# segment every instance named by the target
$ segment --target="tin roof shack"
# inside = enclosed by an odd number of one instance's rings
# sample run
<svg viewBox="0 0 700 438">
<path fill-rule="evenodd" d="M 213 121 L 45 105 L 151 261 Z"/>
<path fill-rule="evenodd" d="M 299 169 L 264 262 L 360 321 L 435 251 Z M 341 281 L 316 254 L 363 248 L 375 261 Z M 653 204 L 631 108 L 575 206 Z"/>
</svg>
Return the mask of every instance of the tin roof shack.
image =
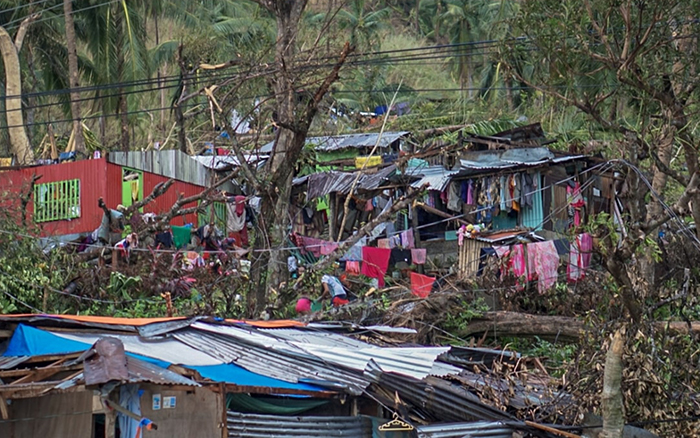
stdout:
<svg viewBox="0 0 700 438">
<path fill-rule="evenodd" d="M 527 432 L 534 430 L 517 418 L 531 418 L 534 413 L 558 422 L 562 411 L 573 404 L 570 396 L 560 391 L 547 375 L 531 375 L 524 367 L 516 380 L 501 370 L 513 370 L 527 360 L 512 352 L 447 346 L 421 346 L 387 343 L 387 335 L 416 331 L 379 326 L 365 327 L 343 324 L 312 324 L 305 326 L 289 321 L 223 321 L 206 318 L 177 318 L 146 320 L 56 315 L 4 315 L 0 317 L 0 329 L 16 327 L 0 360 L 0 395 L 25 409 L 21 414 L 11 406 L 5 419 L 0 419 L 0 431 L 12 430 L 3 428 L 60 427 L 70 431 L 62 436 L 106 436 L 84 435 L 101 424 L 93 415 L 110 412 L 97 402 L 87 379 L 88 363 L 103 356 L 126 357 L 127 379 L 122 368 L 117 383 L 132 390 L 135 383 L 144 391 L 138 398 L 140 412 L 127 402 L 127 390 L 110 390 L 114 378 L 98 380 L 98 400 L 108 393 L 139 419 L 146 417 L 159 427 L 143 436 L 184 438 L 194 436 L 266 437 L 270 436 L 346 436 L 372 438 L 392 417 L 426 437 L 511 436 L 514 428 Z M 68 408 L 52 406 L 43 426 L 18 425 L 43 416 L 20 400 L 86 393 L 80 404 Z M 105 350 L 93 346 L 107 338 L 112 339 Z M 114 346 L 114 339 L 123 344 L 124 356 Z M 69 426 L 70 418 L 81 418 L 78 426 Z M 56 405 L 71 402 L 67 399 L 57 399 Z M 226 395 L 224 412 L 221 395 Z M 125 363 L 117 359 L 115 368 Z"/>
<path fill-rule="evenodd" d="M 108 431 L 112 430 L 122 437 L 134 437 L 139 428 L 149 430 L 147 436 L 160 437 L 222 436 L 222 414 L 225 400 L 221 394 L 201 387 L 198 383 L 147 361 L 126 355 L 123 344 L 116 338 L 104 337 L 83 353 L 28 356 L 0 365 L 3 383 L 0 387 L 0 398 L 3 402 L 0 423 L 0 436 L 11 438 L 35 436 L 67 436 L 79 438 L 97 438 L 115 436 Z"/>
<path fill-rule="evenodd" d="M 362 167 L 366 158 L 368 162 L 366 168 L 384 163 L 391 163 L 397 159 L 400 151 L 404 149 L 404 144 L 410 133 L 406 130 L 396 132 L 385 132 L 381 134 L 375 133 L 364 133 L 317 137 L 307 137 L 305 146 L 314 150 L 317 162 L 327 166 L 350 167 Z M 268 155 L 272 153 L 275 142 L 273 141 L 261 147 L 257 152 Z M 374 146 L 378 146 L 372 157 L 368 158 Z"/>
<path fill-rule="evenodd" d="M 175 203 L 180 193 L 186 197 L 200 194 L 208 184 L 206 167 L 178 151 L 158 151 L 149 153 L 143 152 L 116 153 L 108 158 L 103 158 L 28 167 L 0 172 L 0 184 L 8 193 L 3 202 L 21 215 L 22 203 L 26 202 L 27 217 L 32 219 L 42 236 L 63 236 L 70 240 L 97 229 L 102 221 L 103 211 L 98 205 L 98 199 L 102 198 L 108 207 L 115 210 L 118 204 L 128 206 L 149 195 L 157 185 L 172 178 L 176 181 L 167 192 L 144 207 L 144 212 L 160 213 L 169 210 Z M 196 214 L 185 217 L 177 217 L 172 220 L 173 225 L 182 225 L 186 223 L 196 223 Z"/>
</svg>

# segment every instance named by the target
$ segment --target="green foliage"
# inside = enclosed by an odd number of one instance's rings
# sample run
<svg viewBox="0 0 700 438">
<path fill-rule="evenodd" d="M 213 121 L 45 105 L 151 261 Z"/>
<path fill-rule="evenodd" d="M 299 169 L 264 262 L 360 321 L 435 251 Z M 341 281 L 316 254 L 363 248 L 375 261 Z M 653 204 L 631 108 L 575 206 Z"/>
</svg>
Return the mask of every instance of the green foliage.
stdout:
<svg viewBox="0 0 700 438">
<path fill-rule="evenodd" d="M 461 312 L 451 312 L 446 314 L 443 329 L 450 333 L 459 333 L 464 332 L 470 321 L 475 318 L 481 316 L 490 309 L 483 298 L 480 297 L 472 300 L 465 298 L 461 298 Z"/>
<path fill-rule="evenodd" d="M 526 357 L 535 357 L 540 359 L 552 376 L 559 378 L 565 374 L 568 368 L 576 358 L 579 349 L 577 344 L 559 343 L 553 343 L 547 340 L 542 339 L 536 336 L 534 339 L 516 338 L 506 339 L 508 348 Z"/>
</svg>

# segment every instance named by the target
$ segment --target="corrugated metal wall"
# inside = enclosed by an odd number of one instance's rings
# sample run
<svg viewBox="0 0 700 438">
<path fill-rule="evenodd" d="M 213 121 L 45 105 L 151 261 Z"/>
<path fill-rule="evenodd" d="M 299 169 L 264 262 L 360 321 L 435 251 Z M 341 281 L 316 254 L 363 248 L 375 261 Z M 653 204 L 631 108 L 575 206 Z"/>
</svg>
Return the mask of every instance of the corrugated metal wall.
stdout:
<svg viewBox="0 0 700 438">
<path fill-rule="evenodd" d="M 107 185 L 105 175 L 107 171 L 107 163 L 105 159 L 97 159 L 26 168 L 12 171 L 0 172 L 0 186 L 9 198 L 6 205 L 15 207 L 19 212 L 19 196 L 27 191 L 33 175 L 42 176 L 35 184 L 40 184 L 75 179 L 80 179 L 80 217 L 70 220 L 61 220 L 41 223 L 41 236 L 62 235 L 90 232 L 97 228 L 101 221 L 103 212 L 98 206 L 98 198 L 107 199 Z M 33 211 L 33 201 L 27 205 L 29 216 Z"/>
<path fill-rule="evenodd" d="M 185 182 L 202 186 L 207 186 L 209 177 L 209 173 L 207 169 L 188 155 L 178 150 L 161 150 L 163 151 L 129 152 L 111 152 L 108 157 L 109 162 L 118 165 L 153 173 Z"/>
<path fill-rule="evenodd" d="M 184 197 L 196 195 L 202 192 L 206 188 L 199 186 L 179 181 L 175 181 L 165 194 L 157 198 L 151 203 L 144 207 L 144 212 L 151 212 L 157 214 L 167 212 L 176 202 L 180 193 Z M 169 178 L 149 173 L 144 171 L 144 197 L 150 194 L 158 183 L 165 183 Z M 174 225 L 183 225 L 187 223 L 193 223 L 196 227 L 197 223 L 197 214 L 192 214 L 185 217 L 179 216 L 175 217 L 170 223 Z M 197 206 L 196 202 L 182 206 L 185 208 Z"/>
<path fill-rule="evenodd" d="M 542 230 L 542 223 L 544 219 L 544 211 L 542 191 L 543 183 L 540 172 L 538 171 L 533 173 L 533 178 L 537 183 L 537 191 L 532 195 L 533 204 L 531 208 L 523 208 L 521 222 L 522 226 L 538 230 Z"/>
<path fill-rule="evenodd" d="M 475 239 L 465 238 L 463 241 L 463 245 L 459 247 L 459 271 L 462 279 L 474 278 L 478 270 L 481 248 L 492 246 L 489 244 Z"/>
</svg>

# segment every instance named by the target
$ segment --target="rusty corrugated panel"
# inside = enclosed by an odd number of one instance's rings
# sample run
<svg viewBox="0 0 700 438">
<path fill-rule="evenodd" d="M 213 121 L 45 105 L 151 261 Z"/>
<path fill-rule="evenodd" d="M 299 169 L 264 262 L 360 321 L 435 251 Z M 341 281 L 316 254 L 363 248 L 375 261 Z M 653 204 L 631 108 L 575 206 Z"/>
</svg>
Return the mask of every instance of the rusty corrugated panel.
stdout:
<svg viewBox="0 0 700 438">
<path fill-rule="evenodd" d="M 103 384 L 113 380 L 120 381 L 128 379 L 129 375 L 125 350 L 121 341 L 115 338 L 106 337 L 100 339 L 92 346 L 84 363 L 84 377 L 86 385 L 92 385 Z"/>
<path fill-rule="evenodd" d="M 315 199 L 331 193 L 338 193 L 345 194 L 349 193 L 357 178 L 355 190 L 360 190 L 369 191 L 379 189 L 396 171 L 396 167 L 391 165 L 375 173 L 369 174 L 365 173 L 361 173 L 358 179 L 358 172 L 346 172 L 332 171 L 313 174 L 304 179 L 296 180 L 300 183 L 307 182 L 308 186 L 307 191 L 307 200 Z"/>
</svg>

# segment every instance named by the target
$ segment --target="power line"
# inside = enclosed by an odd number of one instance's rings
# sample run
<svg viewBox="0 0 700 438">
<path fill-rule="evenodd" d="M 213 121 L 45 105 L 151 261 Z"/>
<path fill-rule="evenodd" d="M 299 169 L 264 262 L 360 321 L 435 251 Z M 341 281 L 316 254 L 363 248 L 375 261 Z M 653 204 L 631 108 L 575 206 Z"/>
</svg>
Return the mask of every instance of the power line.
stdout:
<svg viewBox="0 0 700 438">
<path fill-rule="evenodd" d="M 39 0 L 37 1 L 31 2 L 27 4 L 23 5 L 16 6 L 11 8 L 3 9 L 5 10 L 0 10 L 0 14 L 2 14 L 8 12 L 13 12 L 23 8 L 28 8 L 28 7 L 36 5 L 45 3 L 51 0 Z"/>
</svg>

